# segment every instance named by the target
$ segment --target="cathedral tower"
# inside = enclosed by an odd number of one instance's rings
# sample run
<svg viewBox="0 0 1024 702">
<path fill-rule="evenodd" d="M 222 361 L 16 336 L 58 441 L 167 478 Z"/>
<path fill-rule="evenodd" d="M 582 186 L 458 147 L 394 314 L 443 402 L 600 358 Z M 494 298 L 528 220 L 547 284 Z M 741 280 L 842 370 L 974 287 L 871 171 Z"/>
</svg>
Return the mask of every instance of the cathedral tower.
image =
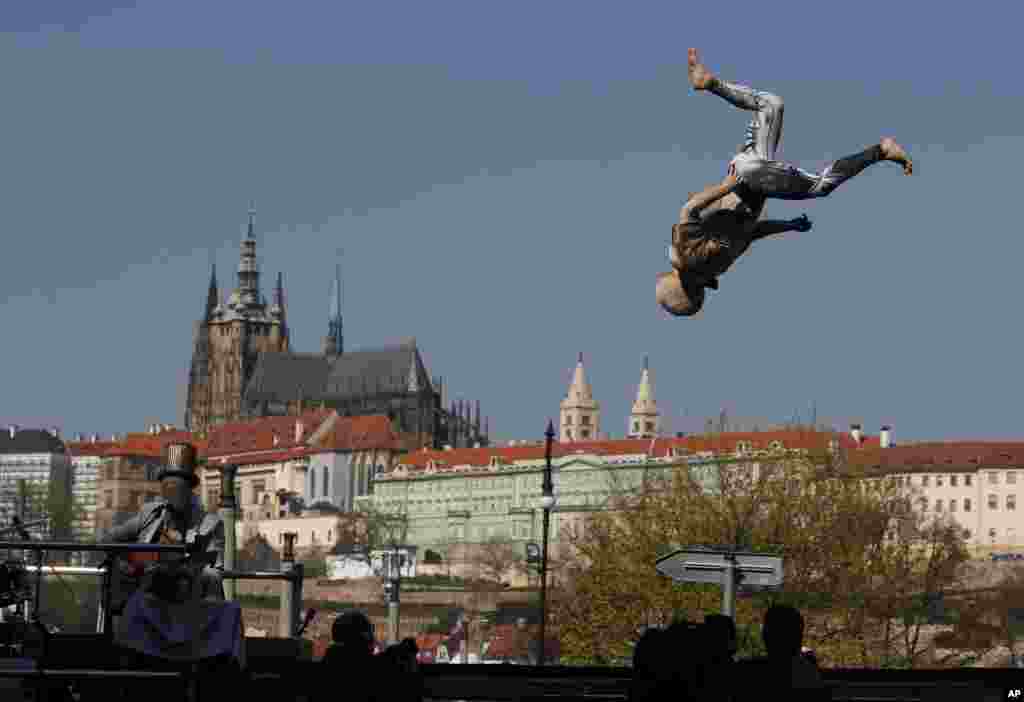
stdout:
<svg viewBox="0 0 1024 702">
<path fill-rule="evenodd" d="M 647 358 L 645 356 L 640 381 L 637 390 L 637 395 L 632 407 L 627 429 L 627 438 L 653 438 L 659 435 L 660 427 L 660 417 L 655 402 Z"/>
<path fill-rule="evenodd" d="M 594 440 L 599 438 L 600 426 L 600 404 L 594 400 L 591 388 L 586 379 L 582 353 L 581 351 L 566 398 L 561 403 L 559 440 L 564 442 L 580 440 Z"/>
<path fill-rule="evenodd" d="M 211 277 L 204 318 L 198 323 L 191 367 L 185 421 L 186 427 L 193 431 L 202 431 L 211 426 L 240 418 L 242 394 L 251 375 L 257 354 L 263 351 L 287 351 L 289 342 L 284 320 L 283 288 L 279 277 L 273 306 L 268 306 L 260 291 L 254 224 L 255 210 L 250 206 L 246 234 L 241 244 L 240 260 L 237 272 L 237 286 L 224 305 L 220 303 L 215 271 Z"/>
<path fill-rule="evenodd" d="M 340 264 L 336 268 L 336 275 L 331 287 L 329 306 L 328 335 L 323 338 L 323 352 L 325 356 L 336 356 L 344 353 L 343 329 L 341 307 L 341 277 Z"/>
</svg>

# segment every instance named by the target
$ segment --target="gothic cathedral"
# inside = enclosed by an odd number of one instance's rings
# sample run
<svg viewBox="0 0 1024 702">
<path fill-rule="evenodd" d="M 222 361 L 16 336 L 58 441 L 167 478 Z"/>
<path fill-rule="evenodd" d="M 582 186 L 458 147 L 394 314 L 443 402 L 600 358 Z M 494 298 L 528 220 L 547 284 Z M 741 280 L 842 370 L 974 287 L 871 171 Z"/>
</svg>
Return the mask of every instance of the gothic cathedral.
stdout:
<svg viewBox="0 0 1024 702">
<path fill-rule="evenodd" d="M 204 314 L 196 326 L 184 420 L 188 431 L 204 432 L 210 426 L 256 417 L 288 415 L 316 405 L 334 409 L 347 416 L 386 414 L 411 448 L 488 445 L 489 421 L 481 423 L 480 404 L 477 400 L 475 419 L 468 402 L 458 401 L 444 408 L 443 381 L 430 379 L 414 340 L 370 350 L 346 351 L 344 347 L 339 276 L 332 284 L 328 330 L 320 353 L 298 353 L 291 351 L 282 277 L 279 272 L 270 305 L 260 293 L 254 226 L 254 212 L 250 209 L 246 236 L 242 243 L 236 290 L 222 303 L 214 267 L 209 285 Z"/>
</svg>

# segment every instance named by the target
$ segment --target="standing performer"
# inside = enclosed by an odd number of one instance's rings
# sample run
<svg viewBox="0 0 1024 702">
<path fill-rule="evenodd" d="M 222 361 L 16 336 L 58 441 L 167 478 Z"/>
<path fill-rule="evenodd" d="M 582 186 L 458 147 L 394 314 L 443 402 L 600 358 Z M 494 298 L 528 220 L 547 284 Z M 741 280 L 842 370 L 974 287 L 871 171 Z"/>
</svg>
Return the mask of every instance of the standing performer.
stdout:
<svg viewBox="0 0 1024 702">
<path fill-rule="evenodd" d="M 757 222 L 767 199 L 800 200 L 824 197 L 869 166 L 884 160 L 901 164 L 906 175 L 912 175 L 913 164 L 905 150 L 891 138 L 884 138 L 878 143 L 856 154 L 836 160 L 821 173 L 812 173 L 775 158 L 781 138 L 784 108 L 781 97 L 718 79 L 699 61 L 697 50 L 690 48 L 688 55 L 689 80 L 695 90 L 712 92 L 739 108 L 757 113 L 748 127 L 745 143 L 730 163 L 727 178 L 720 184 L 691 195 L 681 212 L 679 224 L 674 225 L 670 259 L 676 271 L 657 275 L 657 300 L 664 309 L 675 316 L 693 316 L 703 307 L 706 288 L 718 289 L 717 278 L 758 238 L 787 231 L 808 231 L 811 225 L 806 216 L 793 220 Z"/>
<path fill-rule="evenodd" d="M 211 666 L 244 664 L 243 632 L 239 603 L 225 601 L 222 583 L 225 538 L 223 522 L 217 514 L 205 512 L 193 491 L 199 485 L 195 447 L 186 443 L 170 443 L 165 448 L 165 466 L 159 475 L 162 498 L 144 506 L 137 515 L 112 529 L 105 538 L 112 542 L 178 544 L 186 546 L 187 557 L 167 556 L 156 559 L 132 559 L 144 572 L 136 590 L 128 598 L 114 630 L 114 643 L 141 660 L 159 659 L 172 662 L 204 662 Z"/>
</svg>

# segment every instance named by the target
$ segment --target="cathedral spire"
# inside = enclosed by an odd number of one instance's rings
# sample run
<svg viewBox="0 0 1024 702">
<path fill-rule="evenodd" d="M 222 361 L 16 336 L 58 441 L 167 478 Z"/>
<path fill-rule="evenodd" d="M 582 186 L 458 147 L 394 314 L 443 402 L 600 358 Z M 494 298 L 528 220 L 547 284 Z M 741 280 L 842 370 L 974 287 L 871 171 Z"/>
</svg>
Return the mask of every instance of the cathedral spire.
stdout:
<svg viewBox="0 0 1024 702">
<path fill-rule="evenodd" d="M 341 308 L 341 277 L 340 264 L 336 264 L 336 277 L 331 286 L 329 297 L 328 335 L 323 338 L 323 353 L 329 356 L 340 355 L 344 352 L 343 331 Z"/>
<path fill-rule="evenodd" d="M 219 297 L 216 273 L 216 265 L 215 262 L 212 266 L 211 278 L 209 285 L 205 316 L 205 320 L 209 321 L 212 317 L 214 310 L 219 306 Z"/>
<path fill-rule="evenodd" d="M 254 200 L 250 200 L 250 205 L 248 213 L 247 239 L 254 239 L 254 228 L 255 206 Z"/>
<path fill-rule="evenodd" d="M 260 302 L 259 291 L 259 273 L 256 258 L 256 242 L 254 236 L 254 222 L 255 210 L 254 203 L 251 201 L 248 216 L 247 237 L 242 241 L 240 261 L 238 271 L 238 286 L 239 300 L 243 305 L 251 307 L 259 306 Z"/>
<path fill-rule="evenodd" d="M 336 266 L 336 274 L 332 289 L 330 304 L 329 334 L 334 338 L 336 349 L 336 353 L 340 355 L 344 352 L 342 306 L 342 290 L 341 267 L 340 262 Z"/>
<path fill-rule="evenodd" d="M 273 306 L 279 310 L 279 314 L 282 324 L 284 324 L 285 318 L 285 308 L 283 282 L 283 274 L 279 271 L 277 276 L 277 280 L 274 292 L 273 302 Z"/>
<path fill-rule="evenodd" d="M 655 402 L 653 388 L 650 376 L 648 360 L 645 355 L 640 379 L 635 400 L 632 406 L 627 435 L 631 438 L 652 438 L 658 435 L 659 429 L 659 413 Z"/>
<path fill-rule="evenodd" d="M 580 352 L 567 395 L 561 404 L 559 437 L 561 441 L 586 440 L 598 439 L 600 431 L 600 404 L 594 400 L 592 390 L 587 380 L 583 360 L 583 353 Z"/>
</svg>

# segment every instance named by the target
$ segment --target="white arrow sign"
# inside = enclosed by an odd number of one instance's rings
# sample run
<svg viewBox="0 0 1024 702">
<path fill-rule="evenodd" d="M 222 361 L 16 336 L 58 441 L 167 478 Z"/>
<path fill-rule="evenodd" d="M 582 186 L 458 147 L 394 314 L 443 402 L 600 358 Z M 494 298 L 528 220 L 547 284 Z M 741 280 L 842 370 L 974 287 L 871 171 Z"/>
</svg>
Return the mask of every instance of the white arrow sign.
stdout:
<svg viewBox="0 0 1024 702">
<path fill-rule="evenodd" d="M 657 571 L 679 582 L 717 584 L 723 587 L 723 598 L 722 613 L 732 617 L 735 607 L 735 593 L 737 584 L 761 587 L 777 587 L 783 583 L 782 557 L 744 552 L 721 550 L 692 549 L 680 549 L 658 559 L 655 564 Z"/>
</svg>

